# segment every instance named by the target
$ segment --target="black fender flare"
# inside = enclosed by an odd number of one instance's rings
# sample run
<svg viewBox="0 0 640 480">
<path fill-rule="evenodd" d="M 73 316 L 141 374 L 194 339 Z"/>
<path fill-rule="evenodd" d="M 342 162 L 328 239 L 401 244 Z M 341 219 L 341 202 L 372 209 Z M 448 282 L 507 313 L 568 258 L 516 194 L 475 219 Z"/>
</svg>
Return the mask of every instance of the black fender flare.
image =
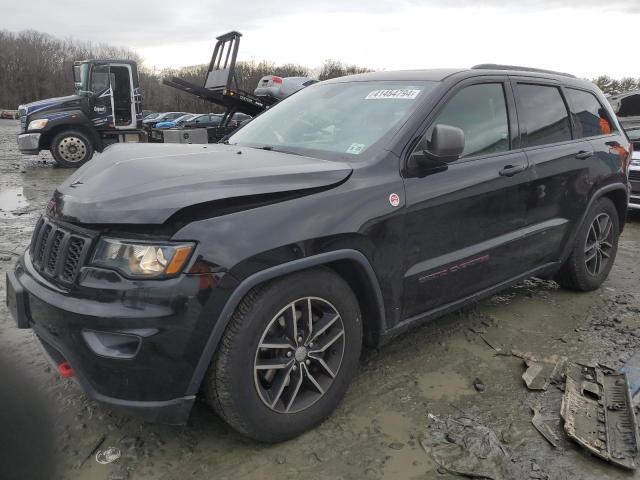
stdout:
<svg viewBox="0 0 640 480">
<path fill-rule="evenodd" d="M 615 182 L 602 187 L 598 189 L 592 194 L 586 207 L 579 220 L 576 224 L 569 239 L 566 243 L 561 259 L 560 264 L 561 266 L 567 260 L 571 253 L 575 239 L 586 218 L 587 215 L 594 203 L 608 193 L 618 190 L 624 193 L 627 200 L 626 204 L 628 204 L 629 192 L 627 185 L 620 182 Z M 626 211 L 626 205 L 625 207 L 625 213 Z"/>
<path fill-rule="evenodd" d="M 359 251 L 350 249 L 342 249 L 306 257 L 262 270 L 248 277 L 241 282 L 232 293 L 226 302 L 209 336 L 192 376 L 185 395 L 195 395 L 199 390 L 201 383 L 217 349 L 220 340 L 232 316 L 238 305 L 247 293 L 256 286 L 269 280 L 299 271 L 341 260 L 351 260 L 357 262 L 365 271 L 373 289 L 382 325 L 385 323 L 384 304 L 382 293 L 374 270 L 366 256 Z"/>
</svg>

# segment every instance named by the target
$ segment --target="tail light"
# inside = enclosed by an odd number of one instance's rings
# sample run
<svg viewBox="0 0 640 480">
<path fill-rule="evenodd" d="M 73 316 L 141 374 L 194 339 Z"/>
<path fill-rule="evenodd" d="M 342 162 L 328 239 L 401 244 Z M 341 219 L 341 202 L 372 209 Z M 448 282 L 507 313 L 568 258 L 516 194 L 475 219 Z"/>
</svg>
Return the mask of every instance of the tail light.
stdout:
<svg viewBox="0 0 640 480">
<path fill-rule="evenodd" d="M 610 152 L 619 155 L 621 164 L 621 169 L 628 177 L 628 170 L 630 165 L 632 154 L 633 148 L 633 144 L 631 141 L 626 147 L 617 142 L 606 142 L 610 149 Z"/>
<path fill-rule="evenodd" d="M 272 76 L 272 80 L 273 84 L 282 84 L 282 78 L 277 76 Z"/>
</svg>

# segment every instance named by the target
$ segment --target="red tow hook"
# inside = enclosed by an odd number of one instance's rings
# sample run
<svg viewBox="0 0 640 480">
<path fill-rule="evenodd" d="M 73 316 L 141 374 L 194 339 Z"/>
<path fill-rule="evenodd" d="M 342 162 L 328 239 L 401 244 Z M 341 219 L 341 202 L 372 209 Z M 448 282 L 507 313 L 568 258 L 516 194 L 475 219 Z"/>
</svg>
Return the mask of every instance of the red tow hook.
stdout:
<svg viewBox="0 0 640 480">
<path fill-rule="evenodd" d="M 73 369 L 69 363 L 65 361 L 58 365 L 57 369 L 59 374 L 64 378 L 70 378 L 76 375 Z"/>
</svg>

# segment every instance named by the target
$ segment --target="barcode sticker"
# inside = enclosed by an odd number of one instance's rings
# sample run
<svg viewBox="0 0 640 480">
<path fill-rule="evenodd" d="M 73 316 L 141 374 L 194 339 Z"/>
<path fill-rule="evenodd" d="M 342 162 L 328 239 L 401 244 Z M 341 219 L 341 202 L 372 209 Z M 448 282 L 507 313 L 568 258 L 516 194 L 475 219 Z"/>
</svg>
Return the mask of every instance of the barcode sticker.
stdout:
<svg viewBox="0 0 640 480">
<path fill-rule="evenodd" d="M 412 100 L 416 98 L 419 94 L 421 90 L 415 89 L 387 89 L 383 90 L 375 90 L 371 92 L 364 98 L 368 100 L 373 99 L 395 99 Z"/>
</svg>

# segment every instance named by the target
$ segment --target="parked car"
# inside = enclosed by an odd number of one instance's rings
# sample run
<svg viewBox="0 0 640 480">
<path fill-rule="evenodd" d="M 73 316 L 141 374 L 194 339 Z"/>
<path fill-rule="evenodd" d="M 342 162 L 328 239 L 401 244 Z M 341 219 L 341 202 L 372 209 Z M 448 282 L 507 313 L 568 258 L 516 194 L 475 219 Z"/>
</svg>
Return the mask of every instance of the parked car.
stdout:
<svg viewBox="0 0 640 480">
<path fill-rule="evenodd" d="M 0 111 L 0 119 L 17 119 L 18 117 L 18 111 L 16 110 L 2 110 L 4 111 Z"/>
<path fill-rule="evenodd" d="M 167 113 L 162 113 L 157 116 L 152 118 L 148 118 L 143 120 L 143 127 L 148 129 L 155 128 L 156 124 L 163 121 L 171 121 L 188 114 L 187 112 L 165 112 Z"/>
<path fill-rule="evenodd" d="M 202 128 L 218 126 L 221 122 L 223 117 L 222 114 L 202 114 L 192 118 L 192 119 L 186 122 L 181 126 L 184 128 Z"/>
<path fill-rule="evenodd" d="M 165 121 L 158 122 L 155 126 L 155 128 L 162 129 L 179 128 L 186 123 L 191 120 L 198 116 L 197 114 L 187 114 L 173 120 Z"/>
<path fill-rule="evenodd" d="M 306 88 L 263 113 L 218 145 L 172 145 L 116 144 L 72 174 L 58 188 L 35 228 L 30 246 L 7 277 L 7 303 L 20 328 L 31 328 L 63 376 L 75 376 L 90 398 L 135 411 L 157 422 L 184 423 L 199 392 L 227 423 L 243 434 L 268 443 L 292 438 L 322 422 L 340 402 L 358 368 L 362 344 L 377 346 L 417 325 L 492 294 L 533 275 L 556 279 L 562 286 L 579 291 L 597 290 L 613 266 L 627 209 L 629 185 L 627 175 L 631 145 L 603 94 L 591 83 L 568 75 L 518 67 L 486 65 L 470 69 L 381 72 L 332 79 Z"/>
<path fill-rule="evenodd" d="M 272 75 L 268 75 L 263 77 L 259 80 L 258 85 L 254 92 L 255 95 L 259 97 L 264 97 L 276 101 L 280 101 L 305 87 L 317 82 L 317 80 L 307 77 L 281 77 Z"/>
<path fill-rule="evenodd" d="M 610 96 L 609 95 L 608 99 L 623 128 L 640 127 L 640 90 L 638 90 Z"/>
<path fill-rule="evenodd" d="M 631 187 L 631 192 L 629 204 L 629 208 L 635 210 L 640 210 L 640 127 L 626 129 L 626 132 L 633 145 L 633 153 L 628 175 Z"/>
</svg>

